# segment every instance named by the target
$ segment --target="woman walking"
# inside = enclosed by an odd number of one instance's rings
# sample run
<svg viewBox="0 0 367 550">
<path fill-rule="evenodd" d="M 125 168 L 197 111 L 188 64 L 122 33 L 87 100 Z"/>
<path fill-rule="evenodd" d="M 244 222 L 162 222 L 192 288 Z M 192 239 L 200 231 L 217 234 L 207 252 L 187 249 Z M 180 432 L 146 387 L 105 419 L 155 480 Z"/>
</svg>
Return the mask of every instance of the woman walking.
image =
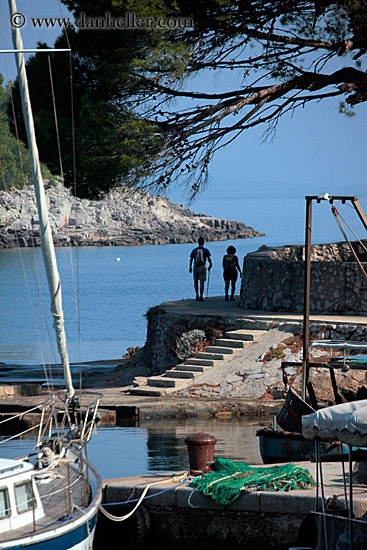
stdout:
<svg viewBox="0 0 367 550">
<path fill-rule="evenodd" d="M 222 260 L 223 270 L 223 276 L 225 283 L 225 300 L 229 302 L 229 297 L 228 295 L 230 283 L 231 283 L 231 293 L 230 300 L 235 301 L 234 295 L 237 278 L 239 273 L 242 278 L 242 273 L 239 265 L 238 258 L 235 254 L 237 249 L 233 246 L 229 246 L 227 249 L 227 254 L 223 256 L 223 262 Z"/>
</svg>

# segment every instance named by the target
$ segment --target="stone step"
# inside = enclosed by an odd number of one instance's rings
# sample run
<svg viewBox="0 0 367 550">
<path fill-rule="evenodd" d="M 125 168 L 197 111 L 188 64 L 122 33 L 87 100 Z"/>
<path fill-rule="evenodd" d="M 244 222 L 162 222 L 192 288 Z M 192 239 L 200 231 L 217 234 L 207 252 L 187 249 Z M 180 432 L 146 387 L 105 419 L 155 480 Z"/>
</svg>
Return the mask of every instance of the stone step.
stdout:
<svg viewBox="0 0 367 550">
<path fill-rule="evenodd" d="M 166 378 L 163 376 L 152 376 L 154 377 L 149 377 L 147 381 L 148 386 L 165 387 L 176 387 L 176 382 L 174 379 Z"/>
<path fill-rule="evenodd" d="M 222 338 L 216 340 L 216 344 L 221 347 L 225 347 L 232 348 L 243 348 L 245 344 L 244 345 L 244 341 L 231 338 L 226 339 Z"/>
<path fill-rule="evenodd" d="M 144 386 L 133 388 L 129 391 L 130 395 L 145 396 L 162 396 L 173 393 L 188 386 L 191 383 L 188 381 L 177 381 L 177 386 L 169 388 L 164 387 Z"/>
<path fill-rule="evenodd" d="M 133 388 L 129 390 L 129 394 L 131 395 L 144 396 L 161 396 L 168 392 L 166 391 L 165 391 L 161 388 L 156 388 L 145 386 L 140 386 L 142 387 Z M 176 388 L 172 390 L 176 391 Z"/>
<path fill-rule="evenodd" d="M 195 357 L 199 359 L 204 359 L 219 360 L 223 360 L 224 358 L 223 354 L 215 353 L 197 352 Z"/>
<path fill-rule="evenodd" d="M 179 369 L 182 371 L 189 371 L 198 373 L 202 373 L 205 372 L 211 368 L 212 367 L 197 365 L 191 365 L 183 364 L 179 366 Z"/>
<path fill-rule="evenodd" d="M 192 358 L 185 361 L 184 365 L 193 365 L 202 366 L 213 367 L 215 363 L 213 360 L 203 359 Z"/>
<path fill-rule="evenodd" d="M 259 330 L 245 329 L 237 329 L 239 330 L 230 331 L 226 333 L 226 337 L 230 339 L 248 341 L 256 341 L 268 331 Z"/>
<path fill-rule="evenodd" d="M 169 378 L 187 379 L 191 379 L 195 377 L 195 372 L 191 371 L 171 369 L 166 371 L 165 376 Z"/>
<path fill-rule="evenodd" d="M 232 354 L 233 354 L 233 349 L 232 349 L 229 347 L 221 347 L 220 345 L 216 345 L 214 346 L 209 346 L 206 348 L 206 352 L 209 353 Z M 230 340 L 230 342 L 234 342 L 234 340 Z"/>
</svg>

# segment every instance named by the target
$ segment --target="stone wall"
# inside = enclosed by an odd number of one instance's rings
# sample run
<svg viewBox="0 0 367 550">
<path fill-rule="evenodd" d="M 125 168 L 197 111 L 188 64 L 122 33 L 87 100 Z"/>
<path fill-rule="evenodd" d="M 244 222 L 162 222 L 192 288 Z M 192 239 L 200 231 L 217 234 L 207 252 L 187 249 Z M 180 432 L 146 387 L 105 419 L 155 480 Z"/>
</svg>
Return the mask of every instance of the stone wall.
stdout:
<svg viewBox="0 0 367 550">
<path fill-rule="evenodd" d="M 187 486 L 188 493 L 183 496 L 176 490 L 178 504 L 171 505 L 171 495 L 175 493 L 174 489 L 166 492 L 163 500 L 160 496 L 144 500 L 144 506 L 138 509 L 138 517 L 133 521 L 115 523 L 100 516 L 98 520 L 94 548 L 98 550 L 104 550 L 107 537 L 111 548 L 121 547 L 121 541 L 127 542 L 125 548 L 139 548 L 145 550 L 161 548 L 181 550 L 211 550 L 215 549 L 228 550 L 286 550 L 296 543 L 298 531 L 306 514 L 303 503 L 300 510 L 299 497 L 291 513 L 279 510 L 279 506 L 272 505 L 276 509 L 260 512 L 253 504 L 250 511 L 242 510 L 237 502 L 227 507 L 222 506 L 197 492 L 192 499 L 198 509 L 189 508 L 187 503 L 189 495 L 194 490 Z M 104 502 L 119 502 L 128 500 L 131 493 L 119 487 L 108 486 L 104 493 Z M 117 514 L 116 506 L 112 506 L 110 511 Z M 120 507 L 118 516 L 125 513 Z M 252 493 L 250 501 L 256 500 Z M 139 514 L 145 514 L 140 519 Z M 138 539 L 139 546 L 135 545 Z M 148 524 L 149 528 L 143 529 Z"/>
<path fill-rule="evenodd" d="M 304 290 L 304 246 L 287 246 L 272 248 L 264 246 L 257 251 L 249 254 L 244 259 L 243 270 L 244 274 L 241 284 L 241 308 L 253 310 L 284 311 L 303 312 Z M 352 313 L 360 315 L 367 315 L 367 281 L 361 272 L 346 243 L 329 243 L 320 245 L 313 245 L 311 252 L 311 279 L 310 308 L 312 312 L 333 313 Z M 365 268 L 367 267 L 365 254 L 361 246 L 357 243 L 352 243 Z"/>
</svg>

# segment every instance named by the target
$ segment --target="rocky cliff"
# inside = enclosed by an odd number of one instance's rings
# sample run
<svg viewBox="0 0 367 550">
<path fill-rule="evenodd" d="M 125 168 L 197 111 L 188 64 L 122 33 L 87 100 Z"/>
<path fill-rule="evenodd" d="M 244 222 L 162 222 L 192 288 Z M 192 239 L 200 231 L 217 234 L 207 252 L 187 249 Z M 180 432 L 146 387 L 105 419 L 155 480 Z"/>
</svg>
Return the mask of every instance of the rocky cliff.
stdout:
<svg viewBox="0 0 367 550">
<path fill-rule="evenodd" d="M 195 242 L 200 235 L 208 241 L 247 238 L 264 235 L 242 223 L 234 221 L 227 221 L 194 212 L 161 196 L 153 196 L 145 192 L 132 192 L 124 188 L 113 191 L 101 201 L 93 201 L 83 200 L 73 197 L 70 192 L 59 183 L 46 186 L 50 223 L 54 238 L 55 245 L 133 245 Z M 0 248 L 22 247 L 40 244 L 40 231 L 33 186 L 21 190 L 13 189 L 9 192 L 0 191 Z"/>
</svg>

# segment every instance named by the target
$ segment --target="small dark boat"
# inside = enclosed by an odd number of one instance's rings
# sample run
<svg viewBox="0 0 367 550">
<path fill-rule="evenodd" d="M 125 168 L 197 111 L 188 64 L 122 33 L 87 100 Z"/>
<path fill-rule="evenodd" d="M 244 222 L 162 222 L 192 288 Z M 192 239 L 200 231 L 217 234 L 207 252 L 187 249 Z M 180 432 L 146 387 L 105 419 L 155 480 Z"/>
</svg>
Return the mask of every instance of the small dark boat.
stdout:
<svg viewBox="0 0 367 550">
<path fill-rule="evenodd" d="M 264 428 L 257 431 L 256 434 L 259 438 L 259 446 L 262 459 L 264 464 L 268 464 L 314 460 L 315 452 L 315 446 L 314 442 L 304 438 L 301 433 L 276 430 L 269 428 Z M 322 459 L 331 461 L 341 458 L 340 444 L 336 442 L 331 443 L 320 443 L 320 451 Z"/>
<path fill-rule="evenodd" d="M 314 442 L 304 438 L 302 434 L 302 416 L 315 412 L 313 408 L 305 402 L 295 390 L 289 388 L 285 403 L 277 418 L 277 422 L 283 430 L 271 428 L 264 428 L 257 431 L 256 434 L 259 438 L 259 444 L 261 456 L 264 464 L 280 463 L 292 461 L 306 461 L 314 458 L 315 450 L 315 446 Z M 336 460 L 341 454 L 341 448 L 338 442 L 333 442 L 329 443 L 320 443 L 320 452 L 323 459 Z"/>
</svg>

